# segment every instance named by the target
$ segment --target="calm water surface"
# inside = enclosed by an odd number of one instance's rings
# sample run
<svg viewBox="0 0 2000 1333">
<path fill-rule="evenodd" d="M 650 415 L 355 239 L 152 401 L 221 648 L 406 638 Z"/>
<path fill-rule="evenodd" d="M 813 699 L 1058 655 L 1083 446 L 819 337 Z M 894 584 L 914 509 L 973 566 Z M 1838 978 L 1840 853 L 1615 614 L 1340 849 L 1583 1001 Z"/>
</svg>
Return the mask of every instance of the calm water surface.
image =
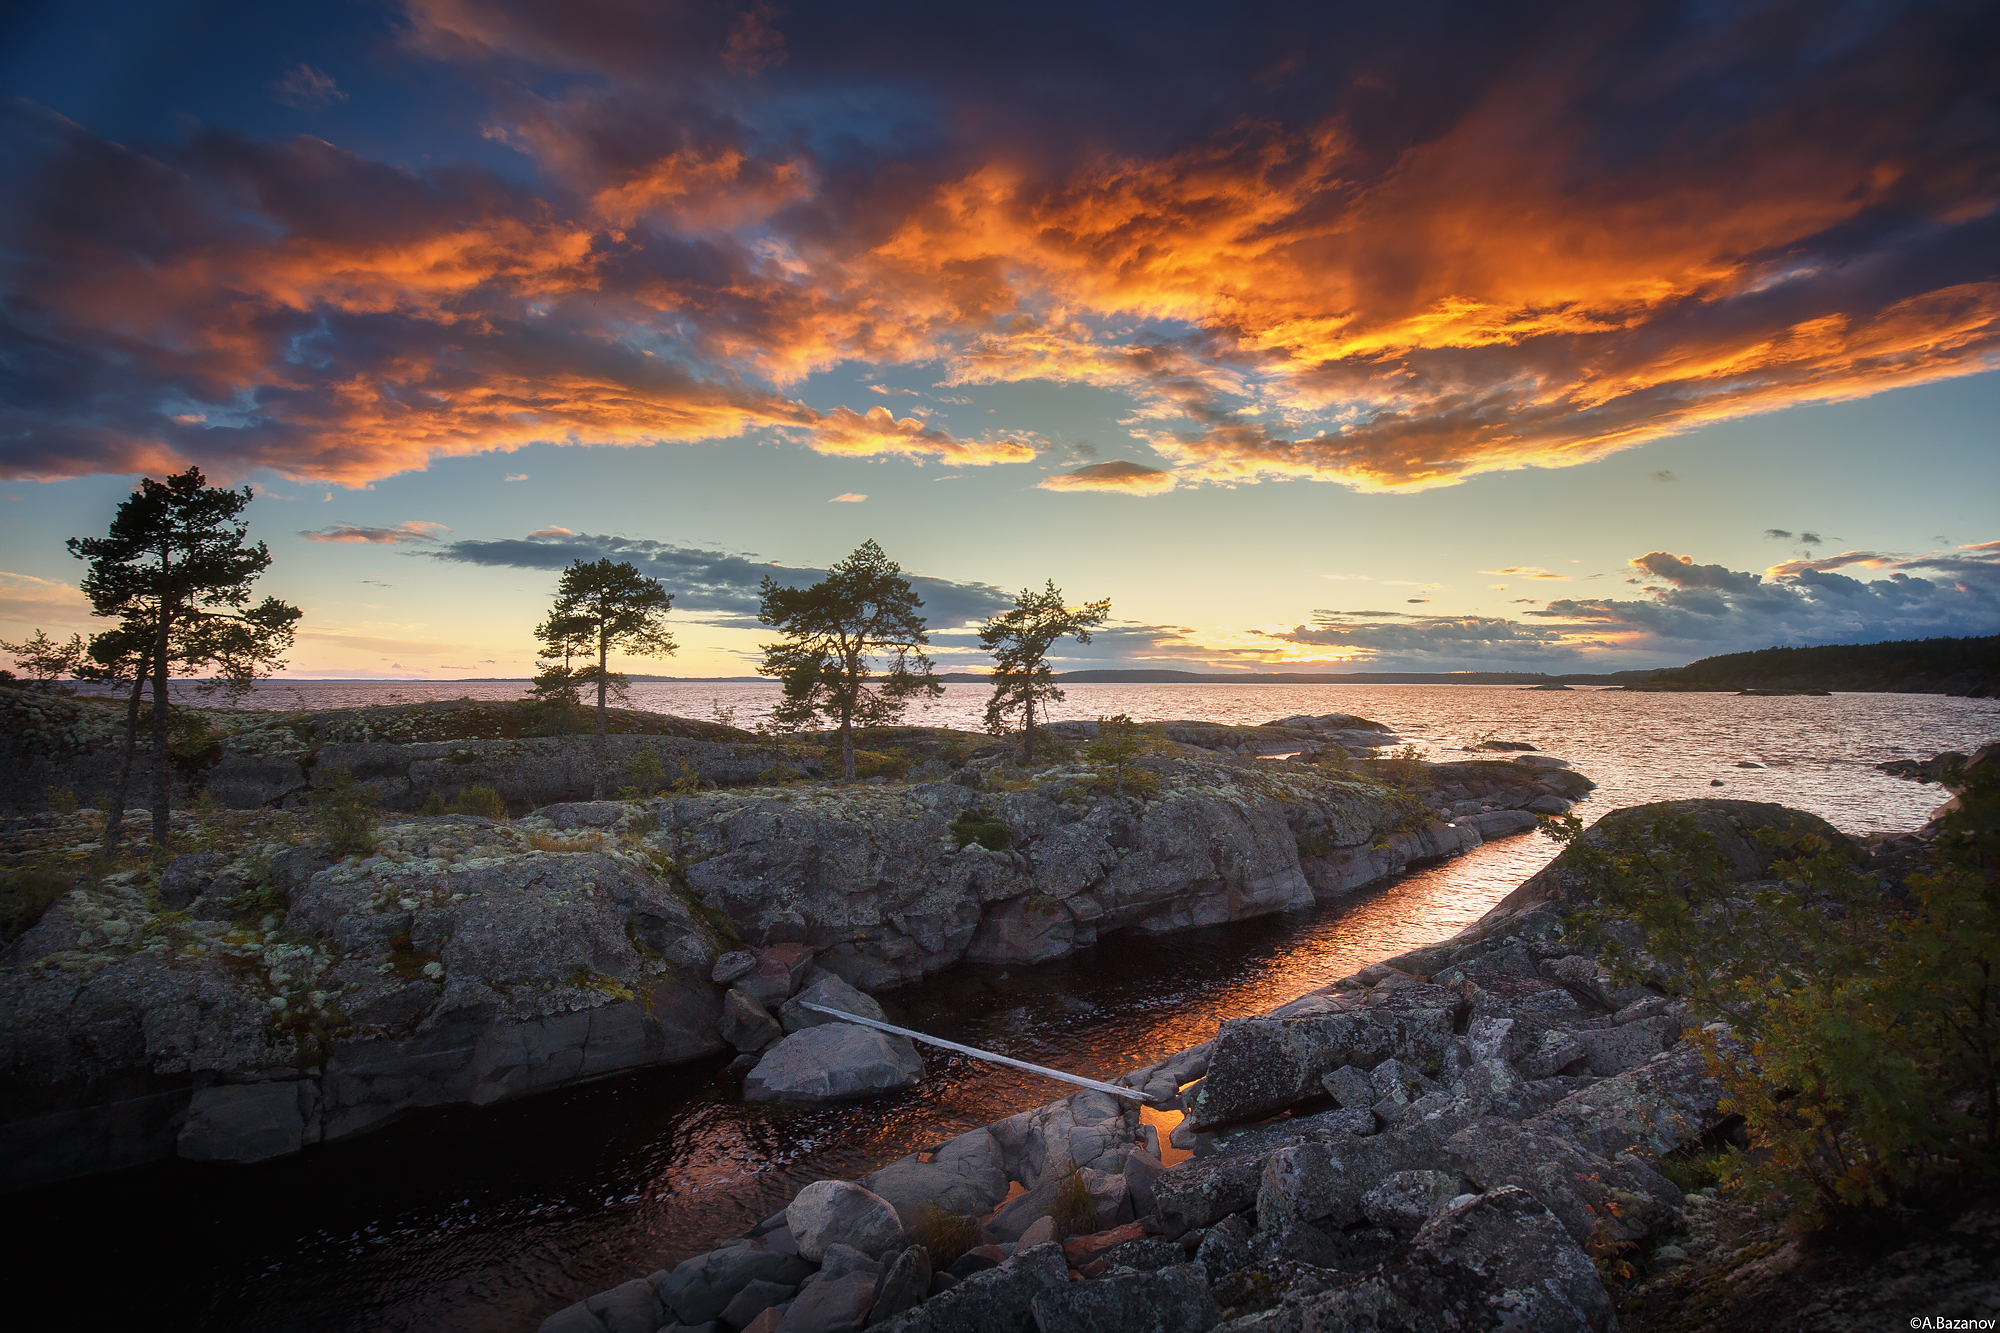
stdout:
<svg viewBox="0 0 2000 1333">
<path fill-rule="evenodd" d="M 15 1196 L 16 1219 L 35 1219 L 20 1271 L 69 1269 L 79 1253 L 109 1258 L 92 1291 L 160 1328 L 219 1330 L 525 1330 L 558 1305 L 693 1253 L 775 1211 L 807 1181 L 860 1174 L 892 1158 L 1061 1094 L 1058 1085 L 929 1050 L 924 1085 L 856 1108 L 806 1109 L 741 1105 L 716 1061 L 635 1075 L 502 1107 L 434 1115 L 288 1162 L 233 1169 L 170 1163 Z M 1874 773 L 1872 764 L 2000 738 L 2000 703 L 1885 694 L 1782 699 L 1454 686 L 1074 685 L 1059 715 L 1260 722 L 1296 713 L 1352 712 L 1381 720 L 1440 759 L 1489 732 L 1568 758 L 1602 785 L 1582 815 L 1669 796 L 1720 795 L 1786 802 L 1859 833 L 1914 827 L 1941 793 Z M 1312 912 L 1160 937 L 1114 937 L 1080 956 L 1034 967 L 965 967 L 921 987 L 881 996 L 894 1022 L 1080 1073 L 1108 1077 L 1209 1037 L 1224 1018 L 1262 1011 L 1395 952 L 1440 938 L 1470 922 L 1549 858 L 1550 844 L 1525 835 Z M 457 696 L 513 697 L 516 686 L 281 683 L 260 688 L 260 707 L 324 706 Z M 775 694 L 768 684 L 635 685 L 632 704 L 695 718 L 733 709 L 738 726 L 753 722 Z M 956 685 L 918 721 L 973 728 L 983 708 L 984 690 Z"/>
</svg>

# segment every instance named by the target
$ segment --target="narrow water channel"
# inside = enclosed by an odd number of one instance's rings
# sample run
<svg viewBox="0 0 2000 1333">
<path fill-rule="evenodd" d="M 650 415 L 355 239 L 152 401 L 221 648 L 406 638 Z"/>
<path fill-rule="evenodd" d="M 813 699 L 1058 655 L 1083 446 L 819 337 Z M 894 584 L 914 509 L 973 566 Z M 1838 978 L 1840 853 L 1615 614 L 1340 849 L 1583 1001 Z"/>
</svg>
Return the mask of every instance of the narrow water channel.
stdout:
<svg viewBox="0 0 2000 1333">
<path fill-rule="evenodd" d="M 79 1255 L 99 1257 L 87 1288 L 19 1282 L 65 1322 L 87 1307 L 158 1329 L 232 1333 L 328 1333 L 332 1330 L 525 1331 L 558 1305 L 697 1252 L 777 1210 L 812 1179 L 855 1176 L 915 1149 L 1064 1094 L 1063 1085 L 929 1048 L 922 1086 L 856 1106 L 809 1108 L 743 1104 L 715 1061 L 634 1075 L 480 1111 L 440 1112 L 288 1161 L 234 1168 L 170 1163 L 33 1190 L 11 1198 L 19 1274 L 76 1273 Z M 1210 1037 L 1224 1018 L 1262 1011 L 1406 948 L 1436 940 L 1472 921 L 1551 856 L 1551 844 L 1529 835 L 1507 840 L 1314 911 L 1162 936 L 1119 935 L 1077 956 L 1031 967 L 963 967 L 922 987 L 879 996 L 896 1023 L 1094 1077 L 1110 1077 Z"/>
</svg>

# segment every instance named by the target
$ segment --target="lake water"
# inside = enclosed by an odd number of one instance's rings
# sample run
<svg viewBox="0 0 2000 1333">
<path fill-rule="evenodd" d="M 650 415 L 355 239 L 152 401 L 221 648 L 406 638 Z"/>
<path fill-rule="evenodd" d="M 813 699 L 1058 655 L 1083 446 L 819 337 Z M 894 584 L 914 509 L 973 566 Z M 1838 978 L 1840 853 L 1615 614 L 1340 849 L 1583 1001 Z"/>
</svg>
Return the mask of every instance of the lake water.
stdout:
<svg viewBox="0 0 2000 1333">
<path fill-rule="evenodd" d="M 1062 1095 L 1058 1084 L 930 1050 L 922 1086 L 854 1108 L 746 1106 L 718 1076 L 723 1060 L 632 1075 L 495 1108 L 435 1114 L 293 1160 L 237 1169 L 170 1163 L 29 1192 L 8 1201 L 31 1234 L 15 1254 L 22 1273 L 69 1270 L 80 1253 L 111 1260 L 91 1281 L 92 1308 L 142 1311 L 149 1328 L 220 1330 L 528 1330 L 558 1305 L 687 1256 L 773 1212 L 811 1179 L 853 1176 L 960 1131 Z M 1664 797 L 1720 795 L 1789 803 L 1856 833 L 1914 828 L 1942 798 L 1937 789 L 1886 778 L 1872 764 L 2000 739 L 2000 701 L 1860 694 L 1780 699 L 1459 686 L 1075 685 L 1057 716 L 1262 722 L 1297 713 L 1351 712 L 1378 719 L 1441 759 L 1488 733 L 1565 757 L 1602 785 L 1581 815 Z M 1224 1018 L 1257 1012 L 1469 923 L 1551 856 L 1552 845 L 1532 835 L 1508 839 L 1312 912 L 1160 937 L 1115 936 L 1079 956 L 1033 967 L 968 967 L 881 999 L 895 1022 L 1028 1060 L 1106 1078 L 1208 1038 Z M 263 707 L 325 706 L 442 697 L 510 697 L 519 687 L 356 683 L 261 686 Z M 697 718 L 733 708 L 738 726 L 753 722 L 775 695 L 769 684 L 635 685 L 631 704 Z M 984 706 L 980 686 L 955 686 L 918 721 L 973 728 Z M 75 1293 L 49 1288 L 49 1313 L 74 1317 Z"/>
</svg>

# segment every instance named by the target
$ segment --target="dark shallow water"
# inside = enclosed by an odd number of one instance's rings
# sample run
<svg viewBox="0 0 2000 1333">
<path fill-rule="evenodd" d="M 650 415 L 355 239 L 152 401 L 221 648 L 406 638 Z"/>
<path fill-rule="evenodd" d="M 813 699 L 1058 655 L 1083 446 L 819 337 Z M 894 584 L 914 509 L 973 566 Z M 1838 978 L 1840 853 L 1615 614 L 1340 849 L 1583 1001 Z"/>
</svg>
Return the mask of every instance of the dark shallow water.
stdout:
<svg viewBox="0 0 2000 1333">
<path fill-rule="evenodd" d="M 542 1315 L 587 1294 L 686 1257 L 778 1210 L 804 1182 L 857 1175 L 916 1149 L 1063 1094 L 1061 1084 L 931 1050 L 922 1086 L 857 1106 L 812 1109 L 744 1105 L 718 1076 L 724 1060 L 632 1075 L 494 1108 L 433 1113 L 352 1142 L 253 1168 L 169 1163 L 10 1196 L 19 1326 L 75 1322 L 89 1308 L 151 1330 L 280 1333 L 334 1330 L 531 1330 Z M 1569 758 L 1603 785 L 1582 815 L 1669 796 L 1723 795 L 1795 804 L 1855 833 L 1915 827 L 1943 794 L 1874 772 L 1880 759 L 1973 747 L 2000 734 L 2000 703 L 1924 696 L 1844 695 L 1828 699 L 1769 699 L 1442 687 L 1198 687 L 1072 688 L 1074 710 L 1255 721 L 1299 711 L 1372 713 L 1442 756 L 1492 730 Z M 1033 967 L 968 967 L 882 999 L 892 1018 L 923 1031 L 1087 1075 L 1110 1077 L 1210 1037 L 1224 1018 L 1262 1011 L 1382 958 L 1445 937 L 1481 914 L 1548 859 L 1552 845 L 1525 835 L 1314 911 L 1159 937 L 1120 935 L 1079 956 Z M 699 717 L 690 698 L 646 701 Z"/>
<path fill-rule="evenodd" d="M 633 1075 L 489 1109 L 441 1112 L 286 1161 L 242 1168 L 171 1163 L 29 1191 L 8 1200 L 27 1237 L 15 1249 L 24 1274 L 69 1270 L 80 1252 L 112 1257 L 92 1288 L 122 1308 L 146 1311 L 149 1330 L 525 1330 L 558 1305 L 697 1252 L 779 1209 L 805 1182 L 861 1174 L 908 1152 L 1063 1094 L 1062 1085 L 931 1049 L 922 1086 L 854 1107 L 804 1108 L 741 1104 L 720 1060 Z M 881 996 L 894 1022 L 1022 1058 L 1104 1078 L 1209 1038 L 1223 1018 L 1262 1010 L 1472 921 L 1547 853 L 1523 837 L 1315 911 L 1163 936 L 1119 936 L 1075 957 L 1031 967 L 964 967 L 927 985 Z M 74 1311 L 73 1295 L 47 1290 L 49 1316 Z"/>
</svg>

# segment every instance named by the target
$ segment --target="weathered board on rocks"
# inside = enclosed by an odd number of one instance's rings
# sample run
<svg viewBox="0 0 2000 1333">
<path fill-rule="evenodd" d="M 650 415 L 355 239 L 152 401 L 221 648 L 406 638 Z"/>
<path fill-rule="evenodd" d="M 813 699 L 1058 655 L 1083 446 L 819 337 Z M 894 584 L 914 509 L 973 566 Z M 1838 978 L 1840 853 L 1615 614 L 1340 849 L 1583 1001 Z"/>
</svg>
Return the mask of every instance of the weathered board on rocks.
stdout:
<svg viewBox="0 0 2000 1333">
<path fill-rule="evenodd" d="M 914 1333 L 968 1328 L 1047 1333 L 1150 1329 L 1176 1333 L 1328 1333 L 1355 1328 L 1554 1333 L 1616 1327 L 1590 1248 L 1649 1244 L 1676 1228 L 1686 1201 L 1652 1163 L 1725 1123 L 1699 1051 L 1681 1041 L 1681 1005 L 1656 993 L 1639 999 L 1609 986 L 1593 955 L 1561 934 L 1555 898 L 1578 891 L 1560 858 L 1534 894 L 1519 895 L 1450 942 L 1365 971 L 1277 1015 L 1229 1026 L 1207 1048 L 1131 1072 L 1122 1085 L 1167 1088 L 1202 1077 L 1208 1116 L 1256 1117 L 1256 1123 L 1195 1132 L 1195 1156 L 1167 1170 L 1147 1150 L 1134 1106 L 1099 1091 L 1083 1091 L 880 1169 L 862 1187 L 821 1181 L 800 1194 L 802 1212 L 836 1196 L 887 1224 L 935 1208 L 977 1220 L 985 1245 L 933 1280 L 927 1299 L 908 1307 L 909 1281 L 900 1282 L 887 1328 Z M 1068 1179 L 1118 1204 L 1079 1216 L 1083 1237 L 1058 1235 L 1051 1204 Z M 747 1262 L 753 1240 L 686 1263 L 661 1285 L 664 1307 L 694 1288 L 694 1275 Z M 1593 1058 L 1625 1066 L 1599 1074 Z"/>
</svg>

